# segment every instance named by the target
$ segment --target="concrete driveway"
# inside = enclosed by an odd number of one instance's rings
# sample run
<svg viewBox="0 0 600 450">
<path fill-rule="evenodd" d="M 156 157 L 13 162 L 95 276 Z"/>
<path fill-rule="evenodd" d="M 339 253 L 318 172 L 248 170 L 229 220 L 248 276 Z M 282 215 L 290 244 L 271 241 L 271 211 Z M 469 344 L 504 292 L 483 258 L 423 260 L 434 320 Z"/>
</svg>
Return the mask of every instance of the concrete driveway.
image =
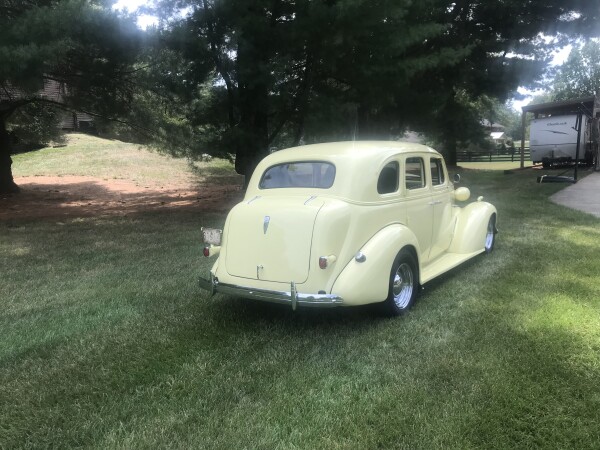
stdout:
<svg viewBox="0 0 600 450">
<path fill-rule="evenodd" d="M 600 172 L 594 172 L 577 182 L 556 193 L 550 197 L 551 201 L 557 204 L 588 213 L 600 218 Z"/>
</svg>

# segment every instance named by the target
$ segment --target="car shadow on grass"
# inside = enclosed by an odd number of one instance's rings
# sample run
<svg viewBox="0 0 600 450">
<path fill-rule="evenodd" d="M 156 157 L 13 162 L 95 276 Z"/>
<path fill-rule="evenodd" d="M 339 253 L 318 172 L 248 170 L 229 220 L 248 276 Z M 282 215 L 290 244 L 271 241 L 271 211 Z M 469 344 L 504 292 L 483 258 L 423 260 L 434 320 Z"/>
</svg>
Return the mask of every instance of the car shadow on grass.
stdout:
<svg viewBox="0 0 600 450">
<path fill-rule="evenodd" d="M 290 305 L 278 304 L 242 298 L 227 296 L 217 296 L 221 303 L 216 308 L 221 310 L 217 313 L 236 318 L 243 318 L 253 322 L 265 320 L 284 321 L 292 325 L 297 324 L 305 325 L 310 323 L 316 326 L 335 323 L 339 324 L 346 323 L 359 324 L 365 322 L 370 322 L 386 318 L 378 304 L 347 307 L 333 307 L 321 308 L 300 306 L 294 311 Z"/>
</svg>

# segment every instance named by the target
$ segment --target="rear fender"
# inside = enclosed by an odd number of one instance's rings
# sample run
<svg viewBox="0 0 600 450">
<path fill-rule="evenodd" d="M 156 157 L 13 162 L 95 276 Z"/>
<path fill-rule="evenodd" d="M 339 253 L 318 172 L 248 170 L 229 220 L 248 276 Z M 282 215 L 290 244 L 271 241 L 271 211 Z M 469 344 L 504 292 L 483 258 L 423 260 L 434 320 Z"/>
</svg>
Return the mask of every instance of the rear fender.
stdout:
<svg viewBox="0 0 600 450">
<path fill-rule="evenodd" d="M 418 262 L 419 249 L 416 237 L 406 226 L 395 224 L 386 227 L 378 232 L 364 245 L 358 250 L 367 258 L 362 262 L 358 262 L 354 257 L 345 267 L 334 283 L 331 293 L 338 295 L 344 299 L 344 305 L 350 305 L 383 302 L 388 296 L 390 272 L 394 261 L 400 250 L 406 247 L 412 247 L 415 254 L 415 258 Z"/>
<path fill-rule="evenodd" d="M 478 201 L 470 204 L 461 209 L 457 217 L 456 225 L 454 235 L 449 250 L 450 253 L 469 254 L 484 250 L 488 223 L 492 215 L 497 215 L 496 208 L 488 202 Z"/>
</svg>

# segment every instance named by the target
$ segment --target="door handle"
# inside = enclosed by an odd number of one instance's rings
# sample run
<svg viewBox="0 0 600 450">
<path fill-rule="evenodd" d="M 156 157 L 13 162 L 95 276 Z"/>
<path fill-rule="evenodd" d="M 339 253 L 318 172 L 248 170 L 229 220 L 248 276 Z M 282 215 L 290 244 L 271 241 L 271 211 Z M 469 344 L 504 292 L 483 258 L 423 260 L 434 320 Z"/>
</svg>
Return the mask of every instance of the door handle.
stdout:
<svg viewBox="0 0 600 450">
<path fill-rule="evenodd" d="M 437 205 L 442 203 L 442 201 L 438 201 L 440 200 L 436 201 L 429 202 L 429 205 Z"/>
</svg>

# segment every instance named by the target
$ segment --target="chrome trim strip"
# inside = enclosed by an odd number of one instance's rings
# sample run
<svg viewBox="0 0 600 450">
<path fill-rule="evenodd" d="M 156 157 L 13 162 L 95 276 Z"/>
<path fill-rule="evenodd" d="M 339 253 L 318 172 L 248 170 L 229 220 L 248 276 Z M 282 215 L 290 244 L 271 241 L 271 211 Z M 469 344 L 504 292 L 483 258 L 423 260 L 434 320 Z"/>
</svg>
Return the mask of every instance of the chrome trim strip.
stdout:
<svg viewBox="0 0 600 450">
<path fill-rule="evenodd" d="M 337 295 L 329 294 L 306 294 L 297 292 L 296 286 L 294 282 L 290 282 L 290 291 L 279 291 L 258 289 L 222 283 L 211 273 L 211 280 L 200 277 L 199 282 L 200 288 L 209 292 L 211 296 L 218 292 L 223 294 L 237 296 L 275 303 L 288 304 L 295 310 L 297 306 L 318 307 L 331 307 L 338 306 L 343 304 L 343 299 Z"/>
<path fill-rule="evenodd" d="M 316 196 L 310 196 L 310 198 L 305 201 L 304 204 L 305 205 L 306 205 L 313 200 L 317 198 Z"/>
</svg>

